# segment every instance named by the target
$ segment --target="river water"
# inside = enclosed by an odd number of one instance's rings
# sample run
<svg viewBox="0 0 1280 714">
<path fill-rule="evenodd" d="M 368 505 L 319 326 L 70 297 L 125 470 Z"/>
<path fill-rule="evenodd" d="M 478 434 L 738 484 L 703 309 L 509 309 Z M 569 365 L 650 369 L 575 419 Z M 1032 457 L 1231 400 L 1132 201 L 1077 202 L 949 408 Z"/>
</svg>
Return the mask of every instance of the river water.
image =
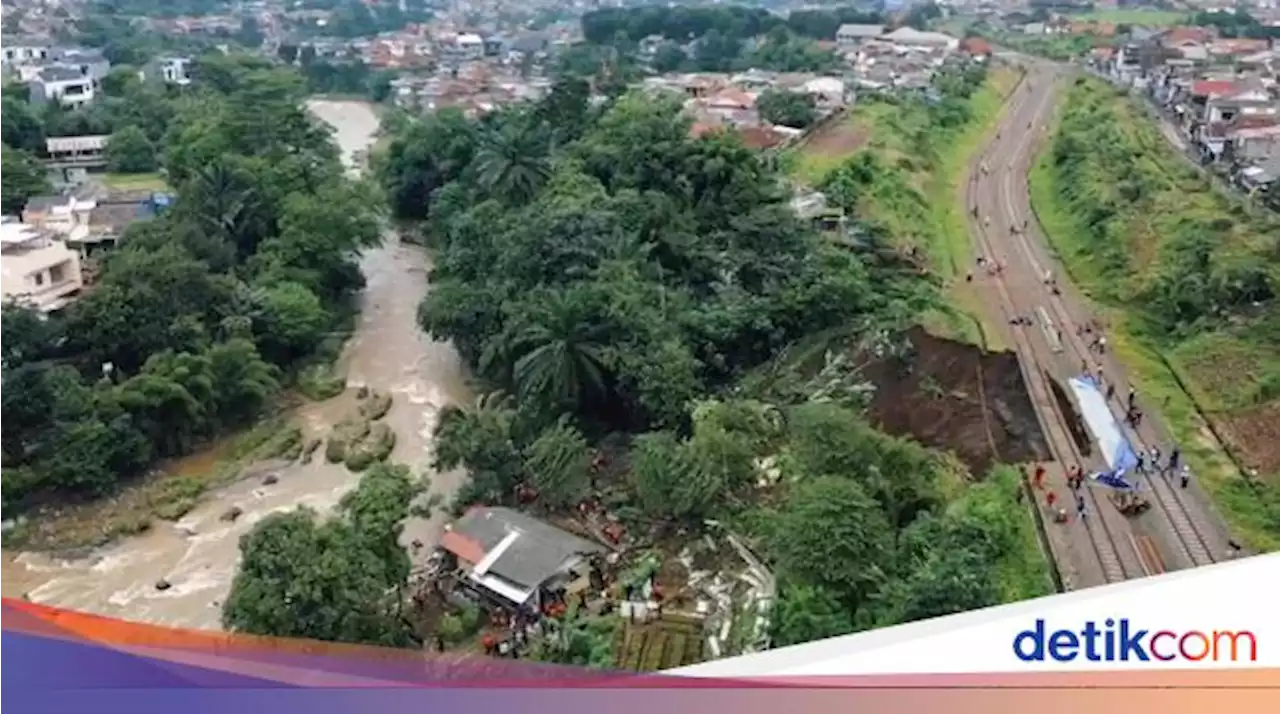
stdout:
<svg viewBox="0 0 1280 714">
<path fill-rule="evenodd" d="M 357 483 L 359 476 L 326 462 L 321 452 L 310 464 L 257 465 L 250 476 L 211 494 L 177 523 L 157 522 L 149 532 L 117 542 L 79 560 L 60 560 L 38 553 L 4 554 L 3 590 L 6 596 L 28 595 L 32 601 L 122 618 L 179 627 L 218 629 L 221 605 L 237 567 L 239 539 L 266 515 L 304 505 L 326 513 Z M 432 341 L 416 325 L 416 307 L 427 289 L 428 258 L 420 248 L 402 243 L 389 232 L 381 246 L 365 252 L 360 262 L 367 281 L 359 323 L 340 360 L 348 379 L 348 392 L 332 400 L 302 407 L 294 417 L 308 434 L 321 435 L 354 409 L 353 391 L 361 385 L 394 394 L 394 403 L 385 420 L 398 434 L 393 459 L 426 474 L 431 454 L 430 438 L 441 408 L 470 400 L 461 361 L 449 344 Z M 357 173 L 358 154 L 373 145 L 379 121 L 371 106 L 363 102 L 315 100 L 308 105 L 312 113 L 335 128 L 335 137 L 350 172 Z M 412 519 L 402 540 L 434 543 L 443 528 L 442 512 L 428 521 Z M 462 477 L 461 473 L 429 474 L 433 491 L 450 496 Z M 173 465 L 171 473 L 189 473 L 212 462 L 209 454 L 198 453 Z M 220 519 L 233 506 L 244 512 L 233 524 Z M 266 487 L 261 480 L 268 472 L 278 475 L 278 482 Z M 154 583 L 163 578 L 172 584 L 168 590 L 158 591 Z"/>
</svg>

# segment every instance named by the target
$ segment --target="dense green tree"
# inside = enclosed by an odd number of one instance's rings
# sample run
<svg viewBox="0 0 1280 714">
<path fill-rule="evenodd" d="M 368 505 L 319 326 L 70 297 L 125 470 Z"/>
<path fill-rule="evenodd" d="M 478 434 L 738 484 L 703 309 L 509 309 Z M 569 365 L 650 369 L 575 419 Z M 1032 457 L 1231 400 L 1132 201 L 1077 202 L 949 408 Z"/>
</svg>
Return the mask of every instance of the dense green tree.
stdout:
<svg viewBox="0 0 1280 714">
<path fill-rule="evenodd" d="M 0 120 L 2 124 L 2 137 L 5 150 L 10 147 L 32 153 L 45 151 L 45 132 L 42 122 L 27 102 L 6 94 L 1 101 L 3 105 Z"/>
<path fill-rule="evenodd" d="M 310 352 L 324 337 L 332 321 L 332 317 L 325 308 L 319 297 L 306 286 L 295 282 L 281 281 L 259 290 L 255 295 L 256 312 L 253 327 L 264 353 L 278 363 L 287 363 Z"/>
<path fill-rule="evenodd" d="M 855 629 L 849 610 L 827 590 L 821 587 L 802 583 L 786 583 L 781 586 L 775 605 L 770 614 L 772 644 L 777 647 L 793 645 L 853 633 Z"/>
<path fill-rule="evenodd" d="M 525 467 L 543 502 L 553 507 L 563 507 L 581 500 L 587 492 L 590 476 L 591 456 L 587 442 L 579 430 L 570 423 L 567 417 L 563 417 L 559 422 L 539 435 L 529 447 L 525 457 Z"/>
<path fill-rule="evenodd" d="M 48 318 L 35 309 L 10 302 L 3 305 L 3 314 L 0 324 L 2 328 L 2 338 L 0 338 L 0 354 L 6 369 L 19 367 L 31 361 L 37 360 L 54 351 L 62 338 L 60 322 Z"/>
<path fill-rule="evenodd" d="M 142 130 L 135 126 L 127 126 L 114 132 L 109 137 L 105 152 L 109 170 L 121 173 L 144 173 L 154 171 L 157 167 L 155 148 Z"/>
<path fill-rule="evenodd" d="M 241 540 L 242 561 L 223 610 L 223 626 L 237 632 L 363 644 L 403 646 L 414 642 L 413 630 L 403 616 L 410 563 L 406 552 L 396 543 L 401 523 L 408 515 L 410 503 L 418 490 L 404 467 L 378 464 L 365 473 L 356 491 L 344 498 L 337 516 L 320 523 L 316 514 L 305 509 L 267 517 Z"/>
<path fill-rule="evenodd" d="M 0 181 L 2 181 L 0 208 L 5 215 L 20 214 L 28 199 L 34 196 L 51 193 L 52 189 L 43 169 L 33 156 L 19 149 L 4 145 L 0 160 Z"/>
<path fill-rule="evenodd" d="M 793 485 L 785 503 L 781 506 L 770 528 L 769 548 L 780 568 L 800 579 L 824 587 L 852 612 L 870 605 L 874 596 L 889 578 L 892 568 L 893 528 L 875 500 L 855 481 L 837 476 L 805 475 Z"/>
<path fill-rule="evenodd" d="M 782 90 L 767 90 L 757 99 L 757 107 L 762 118 L 772 123 L 795 128 L 805 128 L 814 121 L 817 115 L 813 96 L 807 94 Z"/>
</svg>

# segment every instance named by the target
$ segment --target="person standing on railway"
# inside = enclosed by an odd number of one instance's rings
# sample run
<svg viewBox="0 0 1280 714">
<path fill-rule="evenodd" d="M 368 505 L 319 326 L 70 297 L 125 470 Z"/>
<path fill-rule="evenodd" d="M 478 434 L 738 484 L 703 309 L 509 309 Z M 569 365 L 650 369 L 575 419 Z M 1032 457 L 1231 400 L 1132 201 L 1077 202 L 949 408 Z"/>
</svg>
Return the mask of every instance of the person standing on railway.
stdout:
<svg viewBox="0 0 1280 714">
<path fill-rule="evenodd" d="M 1162 454 L 1158 446 L 1152 445 L 1149 450 L 1151 467 L 1154 473 L 1163 473 L 1163 468 L 1160 461 Z"/>
<path fill-rule="evenodd" d="M 1176 444 L 1172 448 L 1167 466 L 1168 473 L 1173 473 L 1178 469 L 1180 460 L 1180 449 Z"/>
<path fill-rule="evenodd" d="M 1108 383 L 1106 387 L 1106 396 L 1107 402 L 1114 398 L 1115 394 L 1115 385 Z"/>
<path fill-rule="evenodd" d="M 1182 489 L 1186 489 L 1189 483 L 1190 475 L 1189 467 L 1183 464 L 1181 471 L 1181 477 L 1180 481 Z"/>
<path fill-rule="evenodd" d="M 1082 494 L 1077 494 L 1076 499 L 1076 507 L 1079 518 L 1083 521 L 1086 516 L 1086 507 L 1085 500 Z"/>
<path fill-rule="evenodd" d="M 1140 450 L 1136 455 L 1136 470 L 1141 473 L 1146 473 L 1146 465 L 1145 456 Z"/>
</svg>

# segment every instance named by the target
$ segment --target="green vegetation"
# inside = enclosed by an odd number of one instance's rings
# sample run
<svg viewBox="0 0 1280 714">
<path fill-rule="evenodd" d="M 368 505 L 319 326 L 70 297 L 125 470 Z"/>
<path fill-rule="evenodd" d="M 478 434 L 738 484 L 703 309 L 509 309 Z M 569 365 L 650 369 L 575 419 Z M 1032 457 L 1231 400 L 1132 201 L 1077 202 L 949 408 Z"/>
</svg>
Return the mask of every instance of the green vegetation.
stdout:
<svg viewBox="0 0 1280 714">
<path fill-rule="evenodd" d="M 584 37 L 590 45 L 605 46 L 629 56 L 636 56 L 639 41 L 651 36 L 660 36 L 665 40 L 654 50 L 650 61 L 655 71 L 733 71 L 751 68 L 794 72 L 835 70 L 840 63 L 835 53 L 817 46 L 812 39 L 834 39 L 835 27 L 830 27 L 830 34 L 820 38 L 805 35 L 816 30 L 825 33 L 829 26 L 811 13 L 795 19 L 794 24 L 763 9 L 738 6 L 716 7 L 686 7 L 674 12 L 665 7 L 650 6 L 630 8 L 610 8 L 588 12 L 582 19 Z"/>
<path fill-rule="evenodd" d="M 1023 33 L 1017 30 L 1008 31 L 994 27 L 983 21 L 979 21 L 968 26 L 965 31 L 989 40 L 993 43 L 1025 54 L 1038 56 L 1059 61 L 1068 61 L 1086 54 L 1102 39 L 1090 34 L 1055 34 L 1051 35 L 1039 34 L 1034 35 Z"/>
<path fill-rule="evenodd" d="M 784 90 L 767 90 L 758 97 L 757 105 L 761 118 L 771 123 L 796 128 L 804 128 L 813 123 L 817 115 L 813 96 Z"/>
<path fill-rule="evenodd" d="M 1109 23 L 1119 25 L 1137 25 L 1151 27 L 1167 27 L 1181 24 L 1204 25 L 1200 21 L 1190 21 L 1190 16 L 1184 12 L 1143 8 L 1108 8 L 1071 16 L 1082 21 Z"/>
<path fill-rule="evenodd" d="M 445 410 L 436 433 L 436 468 L 470 471 L 453 507 L 476 503 L 518 505 L 518 494 L 535 492 L 541 508 L 571 507 L 592 485 L 588 459 L 593 447 L 625 452 L 626 475 L 608 486 L 608 502 L 632 530 L 681 527 L 697 534 L 708 517 L 735 525 L 779 571 L 787 614 L 779 641 L 795 641 L 1046 593 L 1049 588 L 1028 515 L 1012 505 L 1015 493 L 1005 478 L 966 488 L 951 463 L 917 445 L 876 432 L 863 417 L 865 390 L 855 375 L 824 370 L 782 390 L 776 380 L 751 378 L 770 371 L 789 346 L 832 331 L 866 337 L 903 328 L 939 302 L 935 287 L 872 252 L 853 252 L 826 241 L 788 211 L 782 177 L 731 133 L 692 139 L 677 101 L 628 94 L 593 108 L 582 81 L 562 79 L 547 98 L 534 106 L 508 108 L 478 124 L 447 112 L 399 127 L 378 169 L 398 218 L 425 221 L 424 239 L 436 252 L 433 287 L 419 310 L 423 326 L 434 338 L 451 340 L 489 391 L 472 406 Z M 972 118 L 969 100 L 983 83 L 983 73 L 961 71 L 940 80 L 942 99 L 936 107 L 904 101 L 899 113 L 922 133 L 933 120 L 954 140 Z M 605 661 L 603 638 L 589 618 L 570 627 L 576 646 L 554 648 L 554 661 Z M 656 667 L 667 651 L 640 644 L 620 654 Z M 866 167 L 875 178 L 899 176 L 891 164 Z M 845 175 L 845 201 L 868 184 Z M 928 236 L 929 210 L 921 205 L 920 236 Z"/>
<path fill-rule="evenodd" d="M 1273 25 L 1264 25 L 1256 18 L 1246 10 L 1238 8 L 1232 12 L 1198 12 L 1186 23 L 1194 26 L 1211 27 L 1216 28 L 1222 37 L 1231 38 L 1280 38 L 1280 28 Z"/>
<path fill-rule="evenodd" d="M 119 102 L 44 117 L 52 121 L 134 121 L 146 130 L 122 129 L 136 146 L 111 158 L 121 169 L 140 170 L 141 153 L 159 159 L 179 199 L 165 216 L 129 226 L 118 249 L 102 263 L 95 288 L 48 321 L 17 305 L 4 306 L 4 507 L 6 516 L 40 498 L 105 495 L 159 459 L 183 456 L 207 441 L 254 423 L 271 404 L 283 377 L 312 354 L 346 311 L 347 298 L 363 283 L 354 259 L 358 249 L 378 241 L 378 218 L 359 189 L 344 178 L 328 135 L 301 107 L 303 84 L 297 75 L 259 59 L 219 55 L 201 56 L 197 69 L 202 79 L 198 89 L 175 97 L 139 84 L 121 83 Z M 9 123 L 11 97 L 5 97 L 6 139 L 23 143 L 47 124 Z M 7 190 L 10 156 L 18 150 L 5 146 Z"/>
<path fill-rule="evenodd" d="M 973 252 L 963 213 L 963 193 L 969 164 L 998 117 L 1005 97 L 1017 82 L 1017 74 L 1001 68 L 988 74 L 982 65 L 942 74 L 938 82 L 939 99 L 935 103 L 923 98 L 872 97 L 861 101 L 846 121 L 872 138 L 851 157 L 838 157 L 842 163 L 833 166 L 834 158 L 819 152 L 811 158 L 804 152 L 796 165 L 798 174 L 810 180 L 821 175 L 817 183 L 833 203 L 864 222 L 873 233 L 887 236 L 898 247 L 923 249 L 930 258 L 934 273 L 949 285 L 955 310 L 932 313 L 927 322 L 933 331 L 994 349 L 999 346 L 991 341 L 999 332 L 982 328 L 974 294 L 970 294 L 962 279 Z"/>
<path fill-rule="evenodd" d="M 1078 284 L 1110 308 L 1114 347 L 1130 369 L 1140 391 L 1161 410 L 1201 480 L 1234 528 L 1255 548 L 1273 551 L 1280 544 L 1280 460 L 1272 435 L 1280 407 L 1280 312 L 1276 306 L 1276 287 L 1280 282 L 1280 218 L 1218 191 L 1213 182 L 1172 150 L 1142 110 L 1098 80 L 1080 79 L 1070 88 L 1051 149 L 1041 156 L 1031 175 L 1032 202 L 1053 244 Z M 1215 433 L 1227 441 L 1225 453 Z"/>
<path fill-rule="evenodd" d="M 421 645 L 404 615 L 411 559 L 398 541 L 412 502 L 423 489 L 404 466 L 377 464 L 363 476 L 356 490 L 343 497 L 336 516 L 322 522 L 307 508 L 267 517 L 241 540 L 242 561 L 223 610 L 223 624 L 228 630 L 256 634 L 310 638 L 338 642 L 398 646 Z"/>
</svg>

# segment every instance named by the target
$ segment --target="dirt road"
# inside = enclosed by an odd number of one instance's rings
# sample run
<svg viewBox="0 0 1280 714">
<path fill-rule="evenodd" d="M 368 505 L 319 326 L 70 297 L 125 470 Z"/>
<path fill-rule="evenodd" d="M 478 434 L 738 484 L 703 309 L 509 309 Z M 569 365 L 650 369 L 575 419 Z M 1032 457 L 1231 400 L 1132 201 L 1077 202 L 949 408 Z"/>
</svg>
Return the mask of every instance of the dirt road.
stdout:
<svg viewBox="0 0 1280 714">
<path fill-rule="evenodd" d="M 1065 469 L 1072 463 L 1094 471 L 1106 466 L 1089 438 L 1080 439 L 1078 416 L 1066 382 L 1087 369 L 1115 386 L 1115 396 L 1108 406 L 1121 423 L 1129 387 L 1121 366 L 1110 354 L 1098 355 L 1089 350 L 1090 337 L 1078 334 L 1078 328 L 1094 318 L 1088 303 L 1070 283 L 1049 248 L 1030 206 L 1026 176 L 1052 116 L 1055 99 L 1068 71 L 1037 61 L 1010 99 L 1001 122 L 985 151 L 972 165 L 966 194 L 975 249 L 974 280 L 990 314 L 1009 334 L 1042 425 L 1056 459 L 1046 484 L 1072 516 L 1067 524 L 1054 524 L 1045 511 L 1059 569 L 1068 588 L 1080 588 L 1213 563 L 1228 556 L 1227 527 L 1194 481 L 1185 491 L 1166 477 L 1138 475 L 1140 488 L 1153 507 L 1138 517 L 1126 517 L 1115 508 L 1104 487 L 1091 484 L 1084 486 L 1085 518 L 1076 517 L 1075 497 L 1065 482 Z M 1166 456 L 1173 446 L 1154 405 L 1145 403 L 1139 393 L 1137 402 L 1144 414 L 1140 431 L 1124 426 L 1124 434 L 1136 451 L 1157 445 Z M 995 276 L 976 265 L 978 255 L 1004 266 Z M 1015 317 L 1030 318 L 1031 325 L 1016 326 L 1010 323 Z M 1045 275 L 1052 275 L 1058 287 L 1058 295 L 1046 284 Z M 1046 497 L 1038 497 L 1043 509 Z"/>
</svg>

